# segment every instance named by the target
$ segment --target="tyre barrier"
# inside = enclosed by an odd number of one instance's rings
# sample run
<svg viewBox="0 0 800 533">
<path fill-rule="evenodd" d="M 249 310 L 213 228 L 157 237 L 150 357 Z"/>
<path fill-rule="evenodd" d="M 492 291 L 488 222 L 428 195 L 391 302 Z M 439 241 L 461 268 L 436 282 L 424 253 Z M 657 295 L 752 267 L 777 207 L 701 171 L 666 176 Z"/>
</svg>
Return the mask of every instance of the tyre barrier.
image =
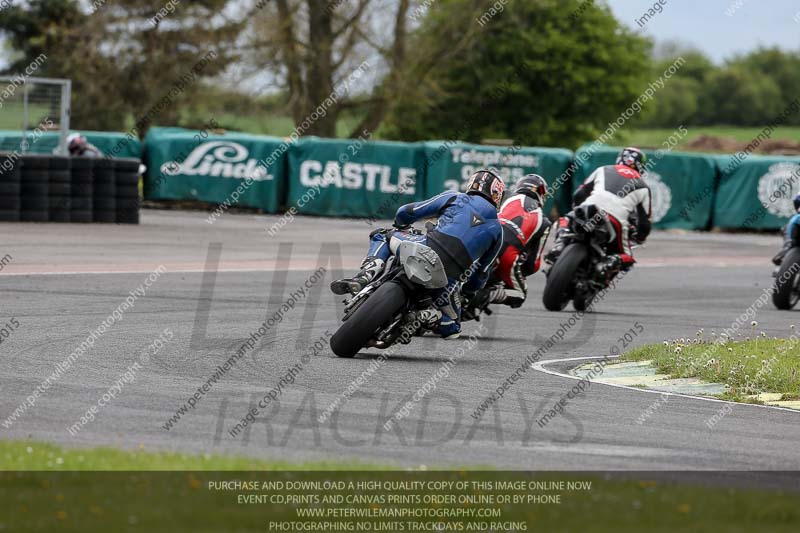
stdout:
<svg viewBox="0 0 800 533">
<path fill-rule="evenodd" d="M 53 222 L 70 222 L 71 218 L 71 162 L 69 157 L 57 156 L 50 157 L 49 190 L 49 220 Z"/>
<path fill-rule="evenodd" d="M 20 220 L 20 196 L 21 166 L 18 158 L 11 154 L 0 154 L 0 221 L 11 222 L 15 222 Z"/>
<path fill-rule="evenodd" d="M 71 176 L 70 213 L 71 222 L 75 222 L 86 223 L 93 222 L 93 196 L 94 166 L 95 158 L 89 158 L 77 157 L 72 159 Z"/>
<path fill-rule="evenodd" d="M 22 164 L 20 198 L 21 202 L 20 221 L 49 222 L 49 194 L 50 156 L 40 155 L 25 155 L 20 157 Z"/>
<path fill-rule="evenodd" d="M 69 157 L 49 155 L 20 155 L 16 153 L 0 153 L 0 221 L 63 222 L 87 223 L 94 222 L 139 224 L 139 160 L 130 158 L 120 159 Z"/>
<path fill-rule="evenodd" d="M 98 159 L 94 162 L 93 201 L 93 218 L 94 222 L 115 222 L 116 216 L 116 189 L 114 167 L 113 161 L 108 159 Z"/>
<path fill-rule="evenodd" d="M 115 164 L 115 181 L 116 189 L 115 193 L 116 207 L 116 217 L 115 222 L 122 224 L 139 224 L 139 172 L 140 160 L 131 158 L 120 158 L 113 160 Z"/>
</svg>

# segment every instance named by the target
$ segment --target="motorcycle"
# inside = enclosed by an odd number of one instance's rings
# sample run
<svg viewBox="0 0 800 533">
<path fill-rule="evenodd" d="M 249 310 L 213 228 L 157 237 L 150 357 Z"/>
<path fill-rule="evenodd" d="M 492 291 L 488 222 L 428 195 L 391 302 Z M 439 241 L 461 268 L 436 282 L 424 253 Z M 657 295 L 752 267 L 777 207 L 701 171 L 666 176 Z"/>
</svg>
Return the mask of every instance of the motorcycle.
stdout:
<svg viewBox="0 0 800 533">
<path fill-rule="evenodd" d="M 563 246 L 560 252 L 545 258 L 552 265 L 545 273 L 547 277 L 543 295 L 543 303 L 546 309 L 552 311 L 562 311 L 572 299 L 575 310 L 584 311 L 590 306 L 595 296 L 607 287 L 612 279 L 621 269 L 621 260 L 615 255 L 606 253 L 607 245 L 615 231 L 605 213 L 594 205 L 576 206 L 572 218 L 564 218 L 568 222 L 559 232 L 559 239 Z"/>
<path fill-rule="evenodd" d="M 787 250 L 782 259 L 779 266 L 773 273 L 775 280 L 774 290 L 772 296 L 773 302 L 776 308 L 783 310 L 789 310 L 795 307 L 800 298 L 800 227 L 794 226 L 791 237 L 791 247 Z"/>
<path fill-rule="evenodd" d="M 403 241 L 387 262 L 382 274 L 345 302 L 343 323 L 333 335 L 330 342 L 332 350 L 338 357 L 353 358 L 362 348 L 369 347 L 385 349 L 398 342 L 408 344 L 413 336 L 419 335 L 432 328 L 442 316 L 433 299 L 434 292 L 447 286 L 448 280 L 443 263 L 435 251 L 421 242 Z M 414 235 L 424 235 L 419 229 L 412 228 L 407 232 Z"/>
</svg>

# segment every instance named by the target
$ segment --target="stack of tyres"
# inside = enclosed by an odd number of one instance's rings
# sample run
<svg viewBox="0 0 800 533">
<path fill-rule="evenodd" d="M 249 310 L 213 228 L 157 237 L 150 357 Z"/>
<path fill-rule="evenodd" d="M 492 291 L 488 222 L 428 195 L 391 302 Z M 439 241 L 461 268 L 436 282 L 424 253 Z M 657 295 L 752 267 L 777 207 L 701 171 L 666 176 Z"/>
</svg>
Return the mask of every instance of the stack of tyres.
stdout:
<svg viewBox="0 0 800 533">
<path fill-rule="evenodd" d="M 116 222 L 123 224 L 139 224 L 139 209 L 140 205 L 139 196 L 139 172 L 140 160 L 132 158 L 120 158 L 114 160 L 115 164 L 116 190 Z"/>
<path fill-rule="evenodd" d="M 49 185 L 49 220 L 52 222 L 70 222 L 71 218 L 71 158 L 62 156 L 52 156 L 50 160 Z"/>
<path fill-rule="evenodd" d="M 71 222 L 93 222 L 93 181 L 94 165 L 95 159 L 82 157 L 72 157 L 71 174 Z"/>
<path fill-rule="evenodd" d="M 111 159 L 101 159 L 97 158 L 94 162 L 93 201 L 93 220 L 96 222 L 115 222 L 116 218 L 116 189 L 114 163 Z"/>
<path fill-rule="evenodd" d="M 20 196 L 21 200 L 20 221 L 47 222 L 49 218 L 49 170 L 51 157 L 43 155 L 23 155 L 21 159 L 22 164 Z"/>
<path fill-rule="evenodd" d="M 0 221 L 14 222 L 20 220 L 20 182 L 21 178 L 20 163 L 19 159 L 16 154 L 6 153 L 0 153 Z"/>
</svg>

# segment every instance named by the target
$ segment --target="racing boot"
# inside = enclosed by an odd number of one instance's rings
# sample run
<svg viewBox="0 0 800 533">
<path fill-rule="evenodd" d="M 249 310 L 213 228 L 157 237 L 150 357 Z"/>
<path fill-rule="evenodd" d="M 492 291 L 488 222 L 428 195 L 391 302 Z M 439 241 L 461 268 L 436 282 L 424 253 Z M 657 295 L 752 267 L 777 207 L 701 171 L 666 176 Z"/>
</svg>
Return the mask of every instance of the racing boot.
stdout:
<svg viewBox="0 0 800 533">
<path fill-rule="evenodd" d="M 382 259 L 374 257 L 367 257 L 364 261 L 359 272 L 353 277 L 333 281 L 330 286 L 331 291 L 337 295 L 356 294 L 359 292 L 382 272 L 385 263 Z"/>
</svg>

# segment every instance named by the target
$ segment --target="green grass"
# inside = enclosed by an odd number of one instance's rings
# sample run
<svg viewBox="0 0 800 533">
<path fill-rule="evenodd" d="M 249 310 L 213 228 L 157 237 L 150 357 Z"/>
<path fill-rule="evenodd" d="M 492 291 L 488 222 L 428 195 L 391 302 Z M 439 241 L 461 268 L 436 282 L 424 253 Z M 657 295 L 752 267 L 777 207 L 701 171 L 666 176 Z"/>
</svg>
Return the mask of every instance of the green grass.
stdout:
<svg viewBox="0 0 800 533">
<path fill-rule="evenodd" d="M 12 531 L 140 531 L 157 532 L 196 531 L 268 531 L 268 520 L 297 521 L 296 505 L 261 503 L 257 505 L 239 503 L 238 494 L 269 494 L 270 490 L 211 490 L 211 481 L 251 480 L 258 481 L 351 481 L 444 480 L 495 481 L 501 480 L 592 481 L 591 490 L 561 492 L 561 504 L 501 504 L 502 521 L 527 521 L 529 531 L 559 531 L 608 532 L 633 531 L 664 532 L 750 532 L 754 531 L 795 532 L 800 519 L 800 495 L 796 492 L 731 488 L 726 481 L 706 486 L 654 479 L 647 474 L 615 479 L 592 473 L 526 473 L 475 471 L 454 471 L 442 472 L 354 471 L 345 463 L 320 463 L 341 470 L 337 472 L 304 472 L 300 470 L 317 465 L 262 461 L 247 459 L 117 450 L 102 448 L 78 450 L 34 442 L 0 442 L 2 468 L 14 470 L 0 474 L 0 529 Z M 374 493 L 383 491 L 346 489 L 337 494 Z M 511 494 L 547 494 L 524 489 L 500 492 Z M 292 466 L 293 472 L 256 472 Z M 277 491 L 281 494 L 308 494 L 311 490 Z M 136 472 L 141 469 L 182 470 L 177 472 Z M 113 472 L 85 472 L 94 468 L 124 470 Z M 361 506 L 320 504 L 324 507 L 365 508 Z M 471 494 L 485 492 L 474 488 L 455 492 Z M 438 508 L 442 505 L 423 503 L 413 507 Z M 30 468 L 48 471 L 21 472 Z"/>
<path fill-rule="evenodd" d="M 219 112 L 214 112 L 209 114 L 224 129 L 231 131 L 238 131 L 253 134 L 283 137 L 289 136 L 293 132 L 295 125 L 291 117 L 287 115 L 258 112 L 251 115 L 247 115 Z M 337 120 L 336 135 L 340 138 L 346 138 L 358 124 L 361 119 L 361 115 L 349 113 L 341 113 Z M 198 117 L 198 123 L 203 123 L 207 118 Z M 187 115 L 183 118 L 191 123 L 192 117 Z"/>
<path fill-rule="evenodd" d="M 244 457 L 206 454 L 202 455 L 150 451 L 141 446 L 137 451 L 129 451 L 115 448 L 103 447 L 88 449 L 63 448 L 52 444 L 28 441 L 0 441 L 0 471 L 193 471 L 263 471 L 286 470 L 372 470 L 385 468 L 353 462 L 324 462 L 292 463 L 281 461 L 270 461 Z"/>
<path fill-rule="evenodd" d="M 673 150 L 681 150 L 682 146 L 702 135 L 708 135 L 718 137 L 729 137 L 741 142 L 750 142 L 762 131 L 763 127 L 704 126 L 706 127 L 687 127 L 688 133 L 686 137 L 680 140 Z M 675 129 L 623 129 L 620 134 L 611 143 L 616 144 L 627 144 L 645 147 L 660 148 L 665 140 L 675 133 Z M 782 126 L 774 133 L 772 138 L 776 140 L 788 140 L 800 142 L 800 127 Z"/>
<path fill-rule="evenodd" d="M 724 398 L 739 401 L 752 401 L 748 396 L 764 393 L 782 393 L 785 400 L 800 396 L 800 342 L 787 339 L 770 339 L 754 328 L 749 332 L 752 338 L 722 343 L 714 342 L 715 338 L 700 335 L 693 339 L 679 339 L 658 344 L 640 347 L 624 355 L 621 361 L 635 361 L 652 360 L 659 372 L 675 378 L 697 377 L 709 382 L 726 384 L 727 388 Z"/>
</svg>

